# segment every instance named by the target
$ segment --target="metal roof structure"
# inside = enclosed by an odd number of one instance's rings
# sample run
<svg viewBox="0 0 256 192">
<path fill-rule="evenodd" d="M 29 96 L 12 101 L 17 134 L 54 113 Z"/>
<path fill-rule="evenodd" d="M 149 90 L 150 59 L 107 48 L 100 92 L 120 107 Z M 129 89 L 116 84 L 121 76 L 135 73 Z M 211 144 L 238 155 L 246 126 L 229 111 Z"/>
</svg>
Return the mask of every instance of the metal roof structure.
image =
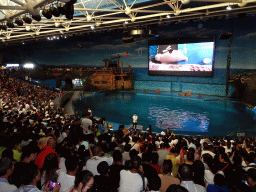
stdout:
<svg viewBox="0 0 256 192">
<path fill-rule="evenodd" d="M 221 17 L 232 17 L 243 16 L 246 14 L 255 14 L 256 0 L 70 0 L 62 0 L 58 1 L 52 0 L 0 0 L 0 33 L 0 41 L 7 42 L 15 42 L 28 41 L 36 39 L 50 38 L 54 36 L 62 36 L 85 33 L 117 29 L 134 28 L 146 28 L 160 23 L 165 24 L 165 23 L 189 21 L 194 20 L 204 20 Z M 65 14 L 57 17 L 53 16 L 48 20 L 43 14 L 43 12 L 56 8 L 55 11 L 68 5 L 74 7 L 73 19 L 67 19 Z M 32 18 L 37 17 L 38 22 Z M 27 22 L 26 18 L 30 18 Z"/>
</svg>

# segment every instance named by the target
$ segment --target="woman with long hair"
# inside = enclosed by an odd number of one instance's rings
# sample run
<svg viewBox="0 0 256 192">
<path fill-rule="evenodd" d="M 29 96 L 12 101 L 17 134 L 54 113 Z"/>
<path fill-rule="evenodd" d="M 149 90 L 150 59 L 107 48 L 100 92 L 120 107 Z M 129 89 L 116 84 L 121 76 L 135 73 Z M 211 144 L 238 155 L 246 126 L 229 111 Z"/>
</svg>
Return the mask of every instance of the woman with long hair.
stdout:
<svg viewBox="0 0 256 192">
<path fill-rule="evenodd" d="M 72 188 L 71 192 L 86 192 L 91 188 L 93 187 L 94 179 L 93 175 L 90 171 L 86 170 L 85 171 L 81 171 L 76 175 L 75 182 L 73 189 Z"/>
</svg>

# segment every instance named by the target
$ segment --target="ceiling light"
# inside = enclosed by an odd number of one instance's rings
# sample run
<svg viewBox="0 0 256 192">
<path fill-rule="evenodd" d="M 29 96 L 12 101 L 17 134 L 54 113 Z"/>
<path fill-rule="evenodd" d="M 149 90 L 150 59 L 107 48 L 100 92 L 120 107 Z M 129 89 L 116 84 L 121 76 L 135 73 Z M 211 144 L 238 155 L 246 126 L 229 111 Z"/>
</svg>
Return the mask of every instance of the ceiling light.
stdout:
<svg viewBox="0 0 256 192">
<path fill-rule="evenodd" d="M 47 19 L 51 19 L 52 15 L 51 13 L 48 9 L 44 9 L 42 12 L 43 16 L 47 18 Z"/>
<path fill-rule="evenodd" d="M 41 21 L 41 16 L 39 15 L 34 15 L 36 16 L 32 15 L 32 18 L 37 21 Z"/>
<path fill-rule="evenodd" d="M 86 17 L 88 22 L 92 20 L 92 16 L 88 14 L 87 17 Z"/>
<path fill-rule="evenodd" d="M 64 33 L 61 29 L 60 32 L 61 34 L 65 34 Z"/>
<path fill-rule="evenodd" d="M 59 21 L 58 23 L 57 21 L 55 24 L 55 27 L 59 27 L 60 25 Z"/>
<path fill-rule="evenodd" d="M 94 30 L 95 28 L 95 26 L 93 24 L 90 28 L 92 29 L 90 30 Z"/>
<path fill-rule="evenodd" d="M 127 21 L 123 22 L 127 25 L 129 22 Z"/>
<path fill-rule="evenodd" d="M 169 15 L 167 15 L 166 18 L 171 18 L 171 16 Z"/>
<path fill-rule="evenodd" d="M 231 9 L 232 11 L 232 7 L 230 6 L 229 5 L 226 9 L 230 11 Z"/>
<path fill-rule="evenodd" d="M 15 23 L 19 26 L 23 26 L 23 22 L 20 18 L 16 18 L 15 21 Z"/>
<path fill-rule="evenodd" d="M 30 31 L 31 27 L 28 25 L 26 25 L 26 31 Z"/>
</svg>

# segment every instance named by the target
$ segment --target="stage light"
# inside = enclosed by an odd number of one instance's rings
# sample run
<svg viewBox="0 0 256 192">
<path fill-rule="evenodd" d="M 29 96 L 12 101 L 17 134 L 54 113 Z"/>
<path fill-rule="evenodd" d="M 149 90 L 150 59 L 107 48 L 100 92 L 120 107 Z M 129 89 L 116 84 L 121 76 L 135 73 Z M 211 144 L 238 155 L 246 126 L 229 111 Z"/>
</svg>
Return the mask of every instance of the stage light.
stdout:
<svg viewBox="0 0 256 192">
<path fill-rule="evenodd" d="M 32 19 L 26 16 L 24 16 L 23 19 L 24 22 L 28 24 L 31 24 L 32 23 Z"/>
<path fill-rule="evenodd" d="M 56 17 L 59 17 L 60 15 L 60 13 L 56 7 L 51 7 L 49 10 L 50 14 Z"/>
<path fill-rule="evenodd" d="M 32 18 L 37 21 L 41 21 L 41 16 L 39 15 L 34 15 L 36 16 L 32 15 Z"/>
<path fill-rule="evenodd" d="M 26 25 L 26 31 L 30 31 L 31 27 L 28 25 Z"/>
<path fill-rule="evenodd" d="M 13 23 L 14 22 L 7 22 L 7 26 L 10 28 L 14 28 L 15 27 Z"/>
<path fill-rule="evenodd" d="M 51 19 L 52 15 L 51 13 L 48 9 L 44 9 L 42 12 L 43 16 L 47 18 L 47 19 Z"/>
<path fill-rule="evenodd" d="M 229 5 L 226 9 L 230 11 L 231 9 L 232 11 L 232 7 L 230 6 Z"/>
<path fill-rule="evenodd" d="M 19 26 L 23 26 L 23 22 L 20 18 L 16 18 L 15 21 L 15 23 Z"/>
</svg>

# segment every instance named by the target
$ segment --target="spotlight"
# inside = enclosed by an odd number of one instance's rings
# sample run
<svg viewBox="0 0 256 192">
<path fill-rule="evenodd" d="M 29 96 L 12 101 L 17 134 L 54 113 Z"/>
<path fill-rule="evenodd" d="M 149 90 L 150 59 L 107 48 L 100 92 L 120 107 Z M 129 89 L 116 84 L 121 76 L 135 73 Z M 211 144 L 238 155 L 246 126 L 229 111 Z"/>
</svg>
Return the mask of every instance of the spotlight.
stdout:
<svg viewBox="0 0 256 192">
<path fill-rule="evenodd" d="M 32 18 L 37 21 L 41 21 L 41 16 L 39 15 L 34 15 L 36 16 L 32 15 Z"/>
<path fill-rule="evenodd" d="M 32 23 L 32 19 L 26 16 L 24 16 L 23 19 L 24 22 L 28 24 L 31 24 Z"/>
<path fill-rule="evenodd" d="M 14 28 L 15 27 L 13 23 L 14 22 L 7 22 L 7 26 L 10 28 Z"/>
<path fill-rule="evenodd" d="M 127 25 L 129 22 L 127 21 L 123 22 Z"/>
<path fill-rule="evenodd" d="M 96 27 L 92 25 L 90 28 L 92 29 L 90 30 L 94 30 L 95 28 Z"/>
<path fill-rule="evenodd" d="M 43 16 L 47 18 L 47 19 L 51 19 L 52 15 L 50 11 L 46 9 L 45 8 L 42 12 Z"/>
<path fill-rule="evenodd" d="M 17 18 L 16 17 L 15 22 L 18 26 L 23 26 L 23 21 L 21 19 Z"/>
<path fill-rule="evenodd" d="M 230 6 L 229 5 L 226 9 L 230 11 L 231 9 L 232 11 L 232 7 Z"/>
<path fill-rule="evenodd" d="M 166 18 L 168 18 L 168 19 L 172 17 L 169 15 L 167 15 Z"/>
<path fill-rule="evenodd" d="M 28 25 L 26 25 L 26 31 L 30 31 L 31 27 Z"/>
<path fill-rule="evenodd" d="M 59 17 L 60 15 L 60 13 L 56 7 L 51 7 L 49 10 L 50 14 L 56 17 Z"/>
</svg>

